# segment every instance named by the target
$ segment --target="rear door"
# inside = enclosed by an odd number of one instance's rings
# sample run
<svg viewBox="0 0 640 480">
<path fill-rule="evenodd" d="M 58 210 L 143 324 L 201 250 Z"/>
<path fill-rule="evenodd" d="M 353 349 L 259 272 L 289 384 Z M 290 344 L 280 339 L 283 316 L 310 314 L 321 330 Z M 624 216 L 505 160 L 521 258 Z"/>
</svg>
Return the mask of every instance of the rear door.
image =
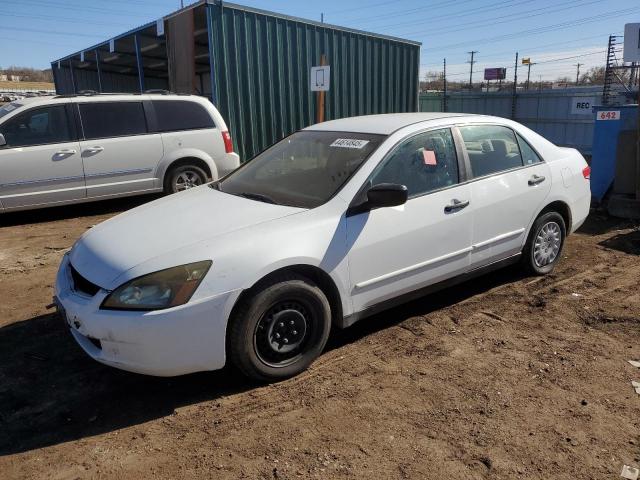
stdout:
<svg viewBox="0 0 640 480">
<path fill-rule="evenodd" d="M 500 260 L 520 252 L 525 241 L 526 229 L 546 198 L 551 188 L 551 177 L 549 167 L 526 141 L 511 128 L 500 125 L 468 125 L 459 127 L 467 155 L 471 184 L 471 201 L 474 208 L 471 264 L 471 268 L 477 268 Z"/>
<path fill-rule="evenodd" d="M 7 145 L 0 147 L 0 203 L 7 209 L 29 207 L 84 199 L 86 194 L 82 162 L 70 104 L 61 102 L 51 105 L 32 108 L 7 119 L 0 126 L 0 132 L 4 135 Z"/>
<path fill-rule="evenodd" d="M 140 101 L 97 101 L 78 104 L 84 138 L 80 143 L 86 179 L 87 197 L 96 197 L 134 193 L 154 190 L 158 186 L 155 177 L 158 164 L 163 154 L 162 142 L 159 133 L 150 133 L 147 123 L 144 102 Z"/>
</svg>

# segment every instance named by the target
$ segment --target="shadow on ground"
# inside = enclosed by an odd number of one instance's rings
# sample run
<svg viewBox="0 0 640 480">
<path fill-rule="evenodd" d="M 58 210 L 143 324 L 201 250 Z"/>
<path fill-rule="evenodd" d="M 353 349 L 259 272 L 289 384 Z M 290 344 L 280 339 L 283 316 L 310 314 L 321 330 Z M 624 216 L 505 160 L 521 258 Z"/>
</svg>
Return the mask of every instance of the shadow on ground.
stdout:
<svg viewBox="0 0 640 480">
<path fill-rule="evenodd" d="M 253 384 L 230 369 L 171 378 L 158 378 L 132 374 L 107 367 L 92 361 L 81 351 L 56 315 L 51 314 L 36 317 L 0 328 L 0 455 L 7 455 L 31 450 L 104 433 L 139 424 L 169 415 L 178 407 L 211 400 L 255 388 Z M 326 349 L 335 349 L 356 341 L 372 333 L 399 323 L 408 318 L 428 313 L 453 304 L 499 285 L 519 280 L 523 276 L 517 268 L 509 268 L 443 291 L 435 295 L 430 295 L 366 319 L 348 329 L 334 331 Z"/>
<path fill-rule="evenodd" d="M 600 245 L 610 249 L 617 250 L 629 254 L 636 255 L 640 255 L 640 230 L 636 230 L 631 232 L 618 234 L 599 243 Z"/>
</svg>

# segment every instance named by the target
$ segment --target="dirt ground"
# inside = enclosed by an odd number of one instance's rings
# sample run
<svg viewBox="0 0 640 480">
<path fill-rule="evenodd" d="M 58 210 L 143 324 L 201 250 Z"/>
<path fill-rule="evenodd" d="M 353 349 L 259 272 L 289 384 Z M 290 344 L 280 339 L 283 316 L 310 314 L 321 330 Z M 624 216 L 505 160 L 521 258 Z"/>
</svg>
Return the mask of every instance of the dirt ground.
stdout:
<svg viewBox="0 0 640 480">
<path fill-rule="evenodd" d="M 340 478 L 619 479 L 623 464 L 640 466 L 640 398 L 631 385 L 640 375 L 626 360 L 640 358 L 640 229 L 593 213 L 584 227 L 568 240 L 563 259 L 554 274 L 544 278 L 526 277 L 516 268 L 500 271 L 372 317 L 347 330 L 333 332 L 327 350 L 306 374 L 272 386 L 253 385 L 231 370 L 164 379 L 135 375 L 105 367 L 87 358 L 46 306 L 51 300 L 53 278 L 62 254 L 85 229 L 144 200 L 130 200 L 3 216 L 0 228 L 0 478 L 84 479 L 89 478 L 259 478 L 263 479 Z"/>
</svg>

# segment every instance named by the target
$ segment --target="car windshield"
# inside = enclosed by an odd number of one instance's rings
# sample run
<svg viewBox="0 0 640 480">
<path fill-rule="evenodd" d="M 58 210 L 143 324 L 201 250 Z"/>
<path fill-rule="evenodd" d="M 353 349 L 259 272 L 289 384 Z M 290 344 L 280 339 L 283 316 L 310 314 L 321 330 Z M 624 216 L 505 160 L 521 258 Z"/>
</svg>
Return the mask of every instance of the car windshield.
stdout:
<svg viewBox="0 0 640 480">
<path fill-rule="evenodd" d="M 22 104 L 16 103 L 17 102 L 12 102 L 7 104 L 0 107 L 0 118 L 1 118 L 18 108 L 22 107 Z"/>
<path fill-rule="evenodd" d="M 300 131 L 280 141 L 213 186 L 224 192 L 260 201 L 304 208 L 314 208 L 328 201 L 345 183 L 386 137 L 378 135 L 346 132 Z"/>
</svg>

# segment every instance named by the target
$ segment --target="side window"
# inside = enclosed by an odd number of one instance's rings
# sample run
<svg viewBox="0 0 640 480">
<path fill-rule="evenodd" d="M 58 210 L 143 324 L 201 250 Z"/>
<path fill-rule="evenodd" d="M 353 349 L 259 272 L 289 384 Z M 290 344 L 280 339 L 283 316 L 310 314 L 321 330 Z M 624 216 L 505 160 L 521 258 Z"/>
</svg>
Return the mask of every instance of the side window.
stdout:
<svg viewBox="0 0 640 480">
<path fill-rule="evenodd" d="M 533 149 L 527 142 L 527 141 L 523 139 L 521 135 L 516 133 L 522 156 L 525 165 L 529 165 L 537 163 L 542 161 L 535 151 Z"/>
<path fill-rule="evenodd" d="M 158 125 L 158 131 L 164 132 L 196 129 L 215 128 L 215 124 L 209 112 L 201 105 L 195 102 L 180 100 L 154 100 L 153 104 L 156 114 Z"/>
<path fill-rule="evenodd" d="M 143 134 L 147 132 L 147 125 L 142 102 L 96 102 L 92 103 L 85 103 L 79 105 L 84 135 L 87 140 L 114 137 Z"/>
<path fill-rule="evenodd" d="M 389 158 L 374 171 L 371 179 L 372 185 L 383 183 L 392 183 L 406 185 L 410 198 L 459 183 L 459 177 L 456 151 L 451 131 L 447 128 L 418 134 L 405 141 L 394 150 Z"/>
<path fill-rule="evenodd" d="M 0 126 L 0 131 L 4 136 L 8 147 L 22 147 L 49 144 L 62 143 L 72 141 L 72 136 L 66 111 L 64 104 L 63 105 L 35 108 L 20 114 L 10 119 Z"/>
<path fill-rule="evenodd" d="M 522 166 L 523 161 L 514 132 L 510 128 L 496 125 L 478 125 L 476 126 L 465 126 L 459 128 L 468 153 L 473 177 L 480 177 Z"/>
</svg>

